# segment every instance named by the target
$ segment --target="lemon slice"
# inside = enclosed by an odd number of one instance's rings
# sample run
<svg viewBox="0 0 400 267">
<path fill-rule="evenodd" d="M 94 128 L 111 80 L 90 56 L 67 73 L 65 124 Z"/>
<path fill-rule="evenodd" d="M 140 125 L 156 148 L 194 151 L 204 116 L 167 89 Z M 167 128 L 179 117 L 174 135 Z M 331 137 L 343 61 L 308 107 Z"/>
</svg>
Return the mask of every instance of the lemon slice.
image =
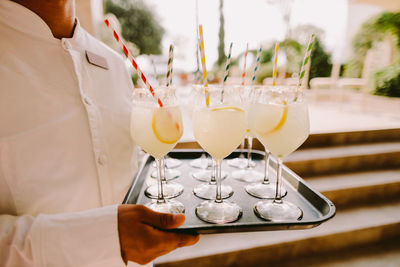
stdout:
<svg viewBox="0 0 400 267">
<path fill-rule="evenodd" d="M 225 107 L 214 108 L 210 110 L 212 111 L 216 111 L 225 110 L 232 110 L 244 112 L 244 110 L 238 107 L 232 106 L 227 106 Z"/>
<path fill-rule="evenodd" d="M 282 101 L 282 105 L 269 105 L 261 111 L 260 109 L 259 111 L 262 115 L 257 116 L 257 120 L 256 124 L 257 126 L 256 131 L 259 135 L 264 136 L 275 132 L 281 128 L 286 122 L 288 109 L 286 101 Z"/>
<path fill-rule="evenodd" d="M 280 129 L 284 124 L 286 122 L 288 109 L 286 101 L 283 100 L 283 112 L 279 122 L 269 133 L 275 132 L 276 131 Z"/>
<path fill-rule="evenodd" d="M 178 109 L 172 109 L 158 108 L 153 111 L 152 124 L 152 128 L 155 135 L 157 139 L 161 142 L 165 144 L 173 144 L 177 142 L 181 137 L 183 133 L 183 129 L 181 121 L 181 115 Z"/>
</svg>

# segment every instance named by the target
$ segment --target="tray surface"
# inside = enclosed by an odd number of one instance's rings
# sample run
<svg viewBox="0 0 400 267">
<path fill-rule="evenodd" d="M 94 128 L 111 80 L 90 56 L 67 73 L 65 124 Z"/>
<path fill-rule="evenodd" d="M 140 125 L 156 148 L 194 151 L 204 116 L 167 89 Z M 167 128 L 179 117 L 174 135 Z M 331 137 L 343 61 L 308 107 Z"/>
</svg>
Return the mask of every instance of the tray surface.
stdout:
<svg viewBox="0 0 400 267">
<path fill-rule="evenodd" d="M 300 220 L 292 221 L 278 222 L 268 221 L 258 218 L 253 211 L 253 205 L 261 199 L 249 195 L 245 190 L 247 183 L 231 178 L 231 172 L 239 169 L 228 165 L 226 160 L 238 156 L 240 151 L 233 152 L 228 158 L 223 161 L 222 170 L 228 172 L 228 177 L 222 181 L 222 184 L 229 185 L 233 188 L 234 194 L 226 200 L 235 202 L 242 208 L 243 214 L 241 218 L 235 222 L 224 224 L 213 224 L 202 221 L 195 215 L 195 207 L 204 200 L 197 197 L 192 192 L 193 188 L 201 182 L 192 177 L 192 173 L 199 170 L 190 166 L 190 161 L 201 156 L 203 151 L 199 149 L 177 149 L 170 152 L 168 155 L 173 158 L 180 159 L 183 164 L 175 169 L 181 170 L 181 176 L 171 181 L 179 183 L 184 186 L 184 192 L 175 199 L 183 203 L 186 209 L 185 213 L 186 217 L 185 223 L 179 228 L 171 231 L 178 231 L 197 232 L 202 234 L 228 232 L 238 232 L 312 228 L 331 218 L 335 215 L 335 207 L 332 202 L 318 192 L 312 189 L 297 175 L 285 166 L 283 166 L 283 186 L 287 189 L 288 193 L 283 199 L 291 202 L 301 208 L 303 212 L 303 216 Z M 151 156 L 146 155 L 137 174 L 134 179 L 132 185 L 125 198 L 124 203 L 137 204 L 144 204 L 153 201 L 144 195 L 144 191 L 148 185 L 156 182 L 156 179 L 151 178 L 151 173 L 156 169 L 153 164 L 154 160 Z M 253 160 L 257 163 L 255 170 L 263 172 L 264 164 L 263 162 L 264 152 L 256 150 L 252 152 Z M 276 164 L 274 160 L 270 160 L 270 181 L 275 183 L 275 173 Z"/>
</svg>

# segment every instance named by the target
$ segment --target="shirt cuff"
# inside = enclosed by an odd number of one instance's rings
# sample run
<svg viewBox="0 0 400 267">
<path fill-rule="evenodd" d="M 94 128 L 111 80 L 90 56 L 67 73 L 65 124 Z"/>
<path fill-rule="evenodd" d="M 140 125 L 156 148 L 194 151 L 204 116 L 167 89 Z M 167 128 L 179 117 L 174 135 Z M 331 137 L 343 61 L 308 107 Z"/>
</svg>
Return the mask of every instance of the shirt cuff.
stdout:
<svg viewBox="0 0 400 267">
<path fill-rule="evenodd" d="M 114 205 L 80 212 L 68 213 L 49 215 L 39 215 L 33 226 L 35 228 L 31 237 L 34 244 L 40 245 L 33 249 L 34 257 L 41 262 L 40 266 L 52 266 L 73 267 L 77 266 L 116 267 L 126 267 L 121 257 L 118 229 L 118 205 Z"/>
</svg>

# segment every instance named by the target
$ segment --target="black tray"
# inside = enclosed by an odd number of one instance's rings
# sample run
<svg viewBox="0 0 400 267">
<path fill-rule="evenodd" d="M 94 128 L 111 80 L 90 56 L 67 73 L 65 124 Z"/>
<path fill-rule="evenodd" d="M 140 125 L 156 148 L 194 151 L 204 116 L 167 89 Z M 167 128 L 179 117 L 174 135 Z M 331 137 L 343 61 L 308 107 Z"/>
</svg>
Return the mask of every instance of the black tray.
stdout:
<svg viewBox="0 0 400 267">
<path fill-rule="evenodd" d="M 197 197 L 192 193 L 193 187 L 201 182 L 192 177 L 191 173 L 199 169 L 192 168 L 189 164 L 190 161 L 201 156 L 203 150 L 197 149 L 177 149 L 170 152 L 169 156 L 182 160 L 183 164 L 177 168 L 182 172 L 182 176 L 172 181 L 182 184 L 185 189 L 183 193 L 175 199 L 183 203 L 185 207 L 186 221 L 182 226 L 172 231 L 189 232 L 196 232 L 202 234 L 230 232 L 267 231 L 272 230 L 301 229 L 312 228 L 332 218 L 335 214 L 335 205 L 320 193 L 310 188 L 308 184 L 296 174 L 284 165 L 283 168 L 283 184 L 289 193 L 283 198 L 295 204 L 303 210 L 303 216 L 300 220 L 285 222 L 275 222 L 262 220 L 256 216 L 253 210 L 254 204 L 261 200 L 247 194 L 244 188 L 246 183 L 237 180 L 230 177 L 231 172 L 239 169 L 229 166 L 225 159 L 221 168 L 230 175 L 221 183 L 231 185 L 234 191 L 233 196 L 228 199 L 237 203 L 243 210 L 243 216 L 237 221 L 232 223 L 222 224 L 212 224 L 204 222 L 195 216 L 195 207 L 204 200 Z M 125 198 L 123 203 L 136 204 L 146 204 L 152 200 L 144 195 L 144 191 L 147 186 L 146 180 L 150 178 L 151 172 L 155 170 L 153 164 L 154 160 L 151 156 L 146 155 L 143 160 L 141 165 Z M 256 169 L 262 172 L 264 167 L 263 161 L 264 152 L 256 150 L 252 152 L 253 159 L 257 164 Z M 270 172 L 275 175 L 276 162 L 271 160 Z M 241 151 L 237 150 L 230 155 L 227 159 L 237 157 Z"/>
</svg>

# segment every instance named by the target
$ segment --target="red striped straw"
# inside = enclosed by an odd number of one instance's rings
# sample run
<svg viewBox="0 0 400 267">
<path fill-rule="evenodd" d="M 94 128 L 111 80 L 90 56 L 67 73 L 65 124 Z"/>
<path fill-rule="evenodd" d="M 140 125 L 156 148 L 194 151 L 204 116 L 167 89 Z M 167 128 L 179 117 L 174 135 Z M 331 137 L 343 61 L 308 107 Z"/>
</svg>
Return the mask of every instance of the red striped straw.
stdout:
<svg viewBox="0 0 400 267">
<path fill-rule="evenodd" d="M 157 101 L 160 107 L 164 106 L 163 105 L 162 101 L 157 97 L 153 88 L 150 84 L 145 76 L 142 71 L 141 71 L 134 58 L 129 52 L 126 46 L 117 33 L 111 25 L 108 19 L 103 20 L 107 26 L 112 32 L 115 39 L 119 45 L 122 49 L 126 57 L 128 58 L 132 65 L 138 73 L 139 76 L 145 85 L 146 87 Z"/>
<path fill-rule="evenodd" d="M 246 68 L 246 60 L 248 53 L 248 42 L 246 45 L 246 48 L 244 56 L 244 67 L 242 75 L 242 81 L 241 85 L 244 86 L 245 84 Z"/>
</svg>

